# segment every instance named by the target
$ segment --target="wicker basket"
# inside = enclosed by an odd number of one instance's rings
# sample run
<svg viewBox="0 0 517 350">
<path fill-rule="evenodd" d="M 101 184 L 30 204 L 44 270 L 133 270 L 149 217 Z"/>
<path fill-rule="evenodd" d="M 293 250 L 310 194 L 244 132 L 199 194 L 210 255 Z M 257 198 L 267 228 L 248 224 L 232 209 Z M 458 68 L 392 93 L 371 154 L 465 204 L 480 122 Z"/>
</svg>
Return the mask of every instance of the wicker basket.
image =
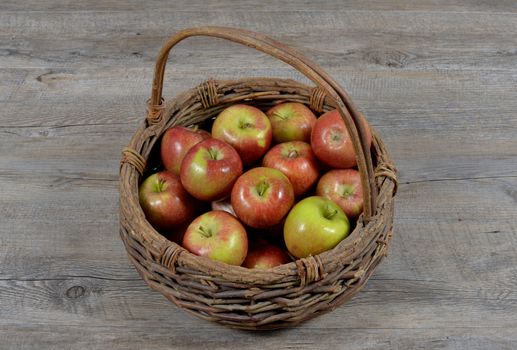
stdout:
<svg viewBox="0 0 517 350">
<path fill-rule="evenodd" d="M 122 153 L 120 173 L 120 233 L 130 259 L 147 284 L 161 293 L 179 307 L 201 318 L 236 328 L 257 330 L 289 327 L 333 309 L 347 300 L 360 290 L 386 253 L 392 234 L 394 196 L 397 184 L 394 168 L 382 141 L 372 128 L 373 140 L 371 150 L 367 145 L 362 123 L 358 123 L 359 113 L 344 90 L 318 66 L 294 50 L 258 33 L 237 29 L 217 27 L 199 27 L 183 30 L 172 37 L 160 51 L 156 64 L 151 98 L 148 104 L 148 115 Z M 352 137 L 365 196 L 364 210 L 353 232 L 335 248 L 321 254 L 269 269 L 261 270 L 232 266 L 194 255 L 162 236 L 147 222 L 138 200 L 138 187 L 153 147 L 165 130 L 174 125 L 194 125 L 212 118 L 229 105 L 240 102 L 266 108 L 285 101 L 302 102 L 318 113 L 338 108 Z M 210 80 L 165 102 L 161 97 L 166 60 L 172 47 L 184 39 L 193 36 L 206 36 L 222 38 L 260 50 L 291 65 L 315 83 L 315 88 L 292 80 L 264 78 L 254 78 L 226 81 Z"/>
</svg>

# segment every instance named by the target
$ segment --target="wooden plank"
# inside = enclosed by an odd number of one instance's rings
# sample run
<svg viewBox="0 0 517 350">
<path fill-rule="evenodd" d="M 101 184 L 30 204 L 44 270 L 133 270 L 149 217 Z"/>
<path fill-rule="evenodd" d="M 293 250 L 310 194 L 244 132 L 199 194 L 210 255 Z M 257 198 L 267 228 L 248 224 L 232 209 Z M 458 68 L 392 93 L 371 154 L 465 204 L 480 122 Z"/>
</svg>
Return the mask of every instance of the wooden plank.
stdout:
<svg viewBox="0 0 517 350">
<path fill-rule="evenodd" d="M 267 33 L 286 43 L 300 48 L 329 66 L 377 69 L 383 68 L 394 69 L 410 68 L 427 69 L 475 68 L 516 70 L 514 65 L 517 13 L 450 13 L 416 12 L 409 14 L 396 11 L 361 11 L 351 10 L 343 12 L 328 11 L 304 12 L 261 12 L 245 13 L 228 11 L 215 16 L 209 11 L 178 12 L 173 8 L 151 10 L 145 17 L 134 11 L 112 12 L 55 12 L 60 20 L 44 16 L 39 11 L 17 12 L 0 12 L 0 42 L 2 46 L 0 67 L 77 68 L 87 66 L 119 66 L 122 59 L 125 66 L 151 67 L 158 50 L 168 36 L 187 26 L 209 24 L 242 27 Z M 240 60 L 236 67 L 248 67 L 250 52 L 236 46 L 228 47 L 213 39 L 190 39 L 174 50 L 178 58 L 203 67 L 234 67 L 234 60 Z M 274 63 L 267 61 L 269 67 L 276 67 Z M 226 58 L 212 62 L 217 56 Z"/>
<path fill-rule="evenodd" d="M 173 9 L 180 12 L 193 11 L 227 12 L 233 10 L 253 12 L 267 12 L 274 13 L 278 11 L 304 12 L 327 11 L 372 10 L 385 11 L 394 11 L 463 12 L 517 12 L 517 6 L 513 0 L 499 0 L 495 2 L 487 0 L 461 0 L 452 2 L 445 0 L 425 0 L 416 2 L 409 0 L 388 1 L 384 0 L 372 0 L 322 1 L 302 2 L 295 0 L 287 0 L 280 2 L 269 0 L 262 1 L 242 0 L 237 2 L 229 0 L 222 0 L 215 2 L 211 2 L 184 0 L 178 0 L 165 4 L 158 0 L 151 0 L 144 3 L 137 0 L 131 0 L 122 2 L 115 0 L 90 0 L 86 2 L 78 2 L 71 0 L 61 0 L 58 5 L 54 0 L 33 0 L 25 1 L 23 5 L 15 0 L 6 0 L 2 2 L 1 8 L 7 11 L 25 11 L 29 9 L 33 11 L 110 11 L 148 11 L 154 9 Z"/>
<path fill-rule="evenodd" d="M 119 325 L 115 319 L 111 328 L 90 326 L 56 326 L 44 324 L 12 330 L 7 337 L 3 337 L 4 343 L 18 349 L 33 349 L 30 339 L 38 339 L 38 344 L 45 349 L 62 349 L 61 344 L 66 344 L 68 349 L 150 349 L 196 349 L 209 345 L 213 349 L 226 349 L 230 350 L 247 349 L 263 349 L 265 345 L 278 349 L 307 349 L 322 348 L 345 349 L 423 349 L 436 350 L 440 349 L 499 350 L 513 350 L 515 346 L 515 328 L 477 328 L 473 329 L 457 327 L 453 328 L 417 329 L 347 329 L 339 332 L 334 328 L 300 327 L 297 331 L 290 330 L 279 332 L 262 333 L 258 335 L 218 328 L 205 328 L 196 324 L 194 329 L 178 328 L 172 323 L 169 328 L 157 328 L 144 326 L 129 330 Z"/>
<path fill-rule="evenodd" d="M 326 69 L 348 90 L 358 105 L 367 112 L 405 113 L 398 122 L 401 127 L 411 127 L 413 122 L 426 123 L 427 117 L 420 117 L 421 113 L 443 120 L 435 126 L 444 128 L 444 121 L 452 114 L 459 114 L 456 122 L 461 123 L 463 119 L 477 118 L 482 124 L 499 122 L 485 115 L 489 113 L 512 113 L 517 105 L 517 94 L 513 88 L 517 78 L 517 73 L 505 70 L 489 72 L 484 71 L 436 70 L 432 72 L 410 71 L 358 71 L 346 67 Z M 103 118 L 104 122 L 137 121 L 139 119 L 128 119 L 127 113 L 144 113 L 145 100 L 149 97 L 152 76 L 152 68 L 96 68 L 56 71 L 45 69 L 0 69 L 0 100 L 6 108 L 1 111 L 2 126 L 18 126 L 35 125 L 29 120 L 38 109 L 20 103 L 29 100 L 43 109 L 41 125 L 67 125 L 62 115 L 67 108 L 76 109 L 75 105 L 92 106 L 91 98 L 97 97 L 100 103 L 107 104 L 109 99 L 115 104 L 127 104 L 139 110 L 125 109 L 115 116 L 112 110 L 87 115 L 91 123 Z M 175 65 L 168 66 L 164 86 L 164 97 L 169 98 L 179 92 L 194 87 L 209 77 L 228 79 L 255 76 L 266 76 L 299 79 L 307 82 L 300 74 L 287 67 L 268 70 L 257 66 L 248 68 L 238 67 L 221 71 L 219 67 L 185 65 L 181 66 Z M 514 119 L 508 119 L 500 122 L 514 126 Z M 53 115 L 58 115 L 61 119 L 52 120 Z M 403 123 L 409 116 L 413 121 Z M 87 117 L 79 114 L 79 121 Z M 73 116 L 68 116 L 67 120 L 73 122 Z M 103 110 L 109 106 L 102 105 Z M 51 104 L 55 110 L 50 110 Z"/>
<path fill-rule="evenodd" d="M 80 277 L 63 279 L 0 281 L 4 318 L 0 322 L 0 328 L 23 327 L 29 318 L 33 325 L 51 324 L 56 327 L 86 327 L 93 325 L 97 328 L 105 328 L 125 326 L 130 331 L 140 328 L 154 327 L 159 332 L 169 329 L 175 333 L 184 333 L 190 328 L 198 328 L 194 333 L 200 333 L 204 330 L 224 329 L 230 335 L 232 331 L 209 322 L 200 320 L 178 309 L 156 292 L 150 291 L 141 280 L 110 280 Z M 425 330 L 462 328 L 469 332 L 485 328 L 515 329 L 516 291 L 483 289 L 463 290 L 464 287 L 432 281 L 394 280 L 372 279 L 365 290 L 347 304 L 321 317 L 302 324 L 300 329 L 340 329 L 348 331 L 357 328 L 368 330 L 420 329 Z M 24 316 L 18 313 L 20 303 L 24 305 Z M 512 340 L 517 340 L 514 332 Z"/>
</svg>

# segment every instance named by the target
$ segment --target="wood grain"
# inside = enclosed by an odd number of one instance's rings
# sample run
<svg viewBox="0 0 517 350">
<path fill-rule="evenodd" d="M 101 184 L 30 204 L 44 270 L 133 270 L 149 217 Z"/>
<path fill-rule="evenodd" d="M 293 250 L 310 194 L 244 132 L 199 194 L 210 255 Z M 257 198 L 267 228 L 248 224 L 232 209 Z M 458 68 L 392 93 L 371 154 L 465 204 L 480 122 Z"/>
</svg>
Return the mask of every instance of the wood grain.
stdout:
<svg viewBox="0 0 517 350">
<path fill-rule="evenodd" d="M 151 0 L 145 4 L 137 0 L 130 0 L 122 2 L 115 0 L 90 0 L 86 2 L 78 2 L 71 0 L 62 0 L 58 2 L 51 0 L 28 0 L 22 4 L 14 0 L 4 0 L 3 7 L 7 10 L 17 11 L 30 9 L 37 11 L 68 11 L 72 12 L 83 11 L 140 11 L 152 9 L 173 9 L 178 12 L 198 11 L 225 12 L 232 9 L 241 11 L 274 13 L 280 11 L 302 12 L 327 11 L 373 10 L 387 11 L 394 10 L 400 11 L 455 12 L 467 13 L 483 11 L 484 12 L 517 12 L 517 5 L 512 0 L 503 0 L 495 2 L 488 0 L 460 0 L 452 2 L 445 0 L 423 0 L 416 3 L 410 0 L 389 1 L 383 0 L 349 0 L 345 2 L 331 1 L 319 1 L 303 2 L 295 0 L 288 0 L 280 2 L 269 0 L 258 2 L 251 0 L 242 0 L 238 2 L 227 0 L 212 2 L 181 0 L 176 0 L 165 5 L 160 0 Z"/>
<path fill-rule="evenodd" d="M 209 10 L 178 11 L 174 7 L 147 11 L 145 17 L 136 11 L 55 11 L 58 21 L 51 16 L 42 16 L 40 11 L 0 11 L 0 39 L 2 43 L 0 67 L 74 68 L 87 66 L 136 66 L 148 68 L 155 58 L 157 49 L 169 35 L 186 26 L 213 24 L 248 28 L 271 35 L 288 44 L 304 47 L 307 53 L 326 63 L 326 67 L 347 67 L 377 69 L 383 68 L 396 69 L 413 67 L 426 70 L 479 68 L 492 69 L 514 69 L 517 13 L 463 12 L 401 11 L 377 11 L 348 9 L 344 11 L 240 11 L 232 9 L 215 14 Z M 176 49 L 174 54 L 186 63 L 206 67 L 246 67 L 249 56 L 241 47 L 222 45 L 221 41 L 200 38 L 187 41 Z M 270 67 L 281 66 L 279 62 L 261 56 Z M 214 57 L 223 57 L 226 59 L 211 63 Z M 239 60 L 236 66 L 232 60 Z"/>
<path fill-rule="evenodd" d="M 359 349 L 513 349 L 517 347 L 517 9 L 514 1 L 380 1 L 265 2 L 247 1 L 231 2 L 155 1 L 6 1 L 0 4 L 0 268 L 0 342 L 5 349 L 199 348 L 209 346 L 216 349 L 267 348 L 289 349 L 336 348 Z M 150 89 L 154 57 L 167 35 L 183 27 L 203 24 L 230 25 L 261 31 L 305 51 L 350 91 L 351 95 L 383 137 L 396 161 L 401 181 L 397 203 L 395 236 L 390 255 L 361 294 L 343 307 L 292 330 L 255 334 L 225 329 L 188 316 L 146 286 L 129 263 L 118 235 L 118 162 L 121 150 L 142 118 Z M 197 84 L 208 77 L 265 76 L 301 78 L 283 64 L 237 46 L 210 39 L 194 39 L 181 44 L 171 57 L 165 84 L 166 97 Z"/>
</svg>

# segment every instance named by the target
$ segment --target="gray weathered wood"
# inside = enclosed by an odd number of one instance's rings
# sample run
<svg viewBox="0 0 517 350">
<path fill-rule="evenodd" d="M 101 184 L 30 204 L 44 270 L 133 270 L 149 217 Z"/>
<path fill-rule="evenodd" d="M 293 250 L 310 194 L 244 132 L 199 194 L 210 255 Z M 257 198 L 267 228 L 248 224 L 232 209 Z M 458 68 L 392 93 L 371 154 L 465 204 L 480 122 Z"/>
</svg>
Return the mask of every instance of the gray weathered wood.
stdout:
<svg viewBox="0 0 517 350">
<path fill-rule="evenodd" d="M 173 1 L 102 1 L 6 0 L 0 4 L 0 265 L 0 348 L 13 349 L 193 348 L 238 349 L 247 348 L 310 349 L 314 348 L 385 349 L 516 349 L 517 341 L 517 7 L 514 1 L 397 1 L 393 0 L 300 2 L 292 1 Z M 203 24 L 238 26 L 261 31 L 307 52 L 345 87 L 383 137 L 396 161 L 401 181 L 397 203 L 394 240 L 390 254 L 361 293 L 343 307 L 291 330 L 255 334 L 230 330 L 197 319 L 182 312 L 147 287 L 130 264 L 118 236 L 118 164 L 120 152 L 143 117 L 151 83 L 154 57 L 166 37 L 182 27 Z M 266 76 L 301 78 L 285 65 L 246 48 L 216 40 L 196 38 L 179 45 L 172 54 L 165 82 L 165 96 L 192 87 L 209 77 Z"/>
</svg>

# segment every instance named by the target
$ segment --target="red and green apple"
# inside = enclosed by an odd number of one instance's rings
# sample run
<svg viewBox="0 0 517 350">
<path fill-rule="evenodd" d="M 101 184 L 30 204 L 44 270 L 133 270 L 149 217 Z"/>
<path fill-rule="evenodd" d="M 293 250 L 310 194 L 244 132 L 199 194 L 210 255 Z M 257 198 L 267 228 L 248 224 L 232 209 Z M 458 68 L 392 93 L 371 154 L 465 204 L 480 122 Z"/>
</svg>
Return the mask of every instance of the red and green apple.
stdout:
<svg viewBox="0 0 517 350">
<path fill-rule="evenodd" d="M 180 174 L 181 182 L 187 191 L 196 198 L 205 201 L 213 201 L 222 199 L 229 195 L 236 180 L 242 173 L 242 162 L 236 150 L 225 142 L 212 138 L 203 141 L 195 145 L 188 151 L 183 160 L 181 167 Z"/>
<path fill-rule="evenodd" d="M 195 255 L 207 257 L 211 259 L 233 265 L 241 265 L 246 257 L 248 248 L 248 240 L 246 231 L 242 224 L 233 216 L 223 211 L 210 211 L 199 216 L 189 225 L 184 235 L 182 246 Z"/>
<path fill-rule="evenodd" d="M 312 149 L 318 159 L 330 167 L 343 169 L 353 167 L 357 164 L 356 157 L 351 138 L 347 130 L 344 122 L 338 110 L 332 110 L 319 117 L 313 128 L 311 135 L 311 143 Z M 371 145 L 371 132 L 368 123 L 364 117 L 361 117 L 363 124 L 365 127 L 368 145 Z"/>
<path fill-rule="evenodd" d="M 317 185 L 316 191 L 316 195 L 325 197 L 333 201 L 341 207 L 349 219 L 356 219 L 361 213 L 363 209 L 363 194 L 360 173 L 354 169 L 336 169 L 328 172 L 322 176 Z"/>
<path fill-rule="evenodd" d="M 246 258 L 243 263 L 242 266 L 249 268 L 258 268 L 265 269 L 288 263 L 291 261 L 289 255 L 283 250 L 276 246 L 266 242 L 267 241 L 258 241 L 251 244 Z"/>
<path fill-rule="evenodd" d="M 178 227 L 187 223 L 194 217 L 196 202 L 183 187 L 178 176 L 170 171 L 165 170 L 151 175 L 144 180 L 141 185 L 139 191 L 139 201 L 148 221 L 158 230 L 167 230 Z"/>
<path fill-rule="evenodd" d="M 259 159 L 269 149 L 272 139 L 272 134 L 271 123 L 265 114 L 260 110 L 252 106 L 241 104 L 236 104 L 225 109 L 217 116 L 212 127 L 212 136 L 229 144 L 235 148 L 239 154 L 244 165 L 250 165 Z"/>
<path fill-rule="evenodd" d="M 249 170 L 238 178 L 232 190 L 231 197 L 231 204 L 238 218 L 247 225 L 256 228 L 264 228 L 273 226 L 277 224 L 282 220 L 294 203 L 294 190 L 288 178 L 278 170 L 264 167 L 259 167 Z"/>
<path fill-rule="evenodd" d="M 162 163 L 166 169 L 173 172 L 178 175 L 180 174 L 180 169 L 182 161 L 188 151 L 196 144 L 212 136 L 207 131 L 195 128 L 192 129 L 181 126 L 175 126 L 166 130 L 162 138 L 160 150 Z"/>
<path fill-rule="evenodd" d="M 287 176 L 293 187 L 295 196 L 300 196 L 310 189 L 317 180 L 319 175 L 318 162 L 308 143 L 301 141 L 294 141 L 278 144 L 269 150 L 263 159 L 263 166 L 276 169 L 280 171 Z"/>
<path fill-rule="evenodd" d="M 314 125 L 317 119 L 313 112 L 303 104 L 294 102 L 287 102 L 275 106 L 269 109 L 266 113 L 271 123 L 274 142 L 279 143 L 293 141 L 301 141 L 310 142 L 311 132 Z"/>
</svg>

